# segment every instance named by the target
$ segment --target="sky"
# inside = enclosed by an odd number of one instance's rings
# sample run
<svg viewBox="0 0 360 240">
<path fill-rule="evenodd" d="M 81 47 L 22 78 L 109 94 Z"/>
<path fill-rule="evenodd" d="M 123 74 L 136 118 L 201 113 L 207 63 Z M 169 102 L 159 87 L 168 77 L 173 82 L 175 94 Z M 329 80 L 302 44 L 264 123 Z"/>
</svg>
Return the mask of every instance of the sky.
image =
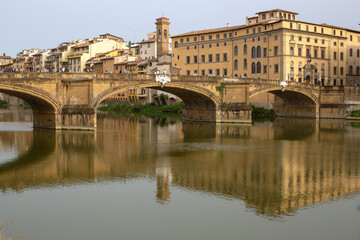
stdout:
<svg viewBox="0 0 360 240">
<path fill-rule="evenodd" d="M 0 54 L 15 57 L 17 53 L 24 49 L 36 48 L 45 49 L 57 47 L 61 42 L 65 42 L 93 37 L 97 37 L 101 34 L 108 33 L 121 37 L 126 41 L 136 42 L 147 38 L 147 33 L 155 31 L 155 19 L 163 16 L 170 19 L 170 34 L 175 35 L 191 31 L 223 27 L 228 23 L 232 26 L 245 24 L 246 17 L 255 16 L 256 12 L 279 8 L 299 13 L 298 20 L 317 24 L 325 23 L 360 31 L 360 0 L 343 0 L 337 5 L 335 1 L 323 0 L 303 0 L 299 1 L 269 0 L 246 1 L 214 0 L 201 1 L 191 0 L 137 0 L 133 1 L 109 0 L 63 0 L 59 1 L 49 0 L 0 0 L 0 17 L 1 21 L 0 36 Z"/>
</svg>

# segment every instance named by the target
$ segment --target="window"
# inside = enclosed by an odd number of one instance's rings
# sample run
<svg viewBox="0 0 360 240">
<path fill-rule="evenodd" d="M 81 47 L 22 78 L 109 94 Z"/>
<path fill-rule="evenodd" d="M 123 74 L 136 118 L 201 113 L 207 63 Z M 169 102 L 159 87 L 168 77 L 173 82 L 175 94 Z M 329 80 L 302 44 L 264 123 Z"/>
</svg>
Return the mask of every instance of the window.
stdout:
<svg viewBox="0 0 360 240">
<path fill-rule="evenodd" d="M 220 54 L 216 54 L 216 62 L 220 62 Z"/>
<path fill-rule="evenodd" d="M 325 49 L 322 49 L 321 52 L 321 58 L 324 59 L 325 59 Z"/>
<path fill-rule="evenodd" d="M 249 34 L 249 29 L 246 29 L 246 34 Z"/>
<path fill-rule="evenodd" d="M 227 33 L 224 33 L 223 36 L 223 38 L 227 38 Z"/>
<path fill-rule="evenodd" d="M 183 43 L 184 40 L 182 39 L 180 39 L 180 43 Z"/>
<path fill-rule="evenodd" d="M 278 64 L 274 64 L 274 73 L 279 73 L 279 65 Z"/>
<path fill-rule="evenodd" d="M 238 60 L 235 60 L 234 63 L 234 70 L 237 71 L 238 69 Z"/>
<path fill-rule="evenodd" d="M 306 25 L 306 31 L 309 31 L 309 27 L 310 26 Z"/>
<path fill-rule="evenodd" d="M 357 53 L 357 57 L 360 57 L 360 50 L 358 48 Z"/>
<path fill-rule="evenodd" d="M 306 51 L 306 57 L 310 57 L 311 53 L 310 52 L 310 48 L 307 48 Z"/>
<path fill-rule="evenodd" d="M 340 54 L 340 60 L 343 61 L 344 59 L 344 53 L 342 51 Z"/>
<path fill-rule="evenodd" d="M 257 64 L 257 73 L 260 74 L 261 72 L 261 64 L 259 61 Z"/>
<path fill-rule="evenodd" d="M 337 58 L 337 52 L 334 52 L 333 55 L 335 61 Z"/>
<path fill-rule="evenodd" d="M 243 48 L 243 55 L 247 55 L 247 45 L 245 44 Z"/>
<path fill-rule="evenodd" d="M 353 41 L 353 37 L 354 36 L 350 35 L 350 41 Z"/>
<path fill-rule="evenodd" d="M 278 40 L 278 36 L 276 34 L 274 38 L 276 40 Z"/>
<path fill-rule="evenodd" d="M 294 54 L 294 47 L 290 47 L 290 55 L 293 56 Z"/>
<path fill-rule="evenodd" d="M 293 28 L 293 24 L 291 22 L 290 24 L 290 28 Z"/>
<path fill-rule="evenodd" d="M 266 74 L 267 72 L 267 65 L 263 65 L 263 74 Z"/>
<path fill-rule="evenodd" d="M 209 44 L 209 48 L 213 47 L 211 46 L 213 45 Z"/>
<path fill-rule="evenodd" d="M 333 46 L 337 46 L 337 42 L 332 43 L 335 45 Z"/>
<path fill-rule="evenodd" d="M 223 70 L 223 75 L 226 76 L 227 76 L 227 69 L 225 67 Z"/>
<path fill-rule="evenodd" d="M 208 36 L 209 40 L 212 40 L 212 35 L 210 35 Z"/>
<path fill-rule="evenodd" d="M 256 51 L 255 47 L 252 47 L 251 53 L 251 57 L 254 58 L 256 58 Z"/>
<path fill-rule="evenodd" d="M 188 70 L 186 71 L 187 75 L 190 75 L 190 70 Z"/>
<path fill-rule="evenodd" d="M 235 46 L 234 49 L 234 56 L 238 56 L 238 46 Z"/>
<path fill-rule="evenodd" d="M 212 69 L 208 69 L 208 74 L 211 75 L 213 74 L 213 70 Z"/>
<path fill-rule="evenodd" d="M 307 42 L 310 42 L 310 38 L 307 38 Z"/>
<path fill-rule="evenodd" d="M 212 62 L 213 58 L 212 60 L 212 54 L 209 54 L 208 57 L 209 62 Z"/>
<path fill-rule="evenodd" d="M 190 40 L 190 38 L 186 38 L 186 42 L 189 42 Z"/>
<path fill-rule="evenodd" d="M 267 38 L 265 36 L 263 39 L 264 44 L 265 43 L 267 42 Z"/>
<path fill-rule="evenodd" d="M 216 34 L 216 38 L 219 39 L 220 38 L 220 34 Z"/>
<path fill-rule="evenodd" d="M 220 69 L 216 69 L 216 75 L 219 76 L 220 74 Z"/>
<path fill-rule="evenodd" d="M 340 36 L 342 36 L 343 32 L 341 30 L 340 32 Z"/>
<path fill-rule="evenodd" d="M 243 69 L 246 70 L 247 70 L 247 59 L 245 58 L 244 60 Z"/>
<path fill-rule="evenodd" d="M 324 28 L 321 28 L 321 32 L 323 35 L 324 32 Z"/>
<path fill-rule="evenodd" d="M 278 46 L 275 46 L 274 49 L 274 56 L 278 56 Z"/>
<path fill-rule="evenodd" d="M 257 48 L 257 58 L 261 58 L 261 48 L 259 45 Z"/>
<path fill-rule="evenodd" d="M 266 14 L 262 14 L 262 20 L 265 20 L 266 18 Z"/>
<path fill-rule="evenodd" d="M 316 49 L 314 49 L 314 58 L 318 58 L 318 50 Z"/>
<path fill-rule="evenodd" d="M 353 49 L 350 49 L 349 52 L 349 56 L 352 57 L 353 55 Z"/>
<path fill-rule="evenodd" d="M 206 37 L 202 36 L 201 37 L 201 41 L 204 41 L 204 38 Z"/>
<path fill-rule="evenodd" d="M 254 74 L 256 73 L 256 66 L 254 62 L 253 61 L 251 68 L 251 73 Z"/>
<path fill-rule="evenodd" d="M 187 50 L 189 50 L 189 46 L 187 46 Z M 145 53 L 146 55 L 146 51 L 145 49 Z"/>
<path fill-rule="evenodd" d="M 298 69 L 300 75 L 302 72 L 302 64 L 303 63 L 299 62 L 299 68 Z"/>
<path fill-rule="evenodd" d="M 194 55 L 194 63 L 198 63 L 198 60 L 197 55 Z"/>
<path fill-rule="evenodd" d="M 333 70 L 333 74 L 336 75 L 337 73 L 337 67 L 334 67 Z"/>
<path fill-rule="evenodd" d="M 293 73 L 294 71 L 294 63 L 295 62 L 291 61 L 290 66 L 290 72 Z"/>
<path fill-rule="evenodd" d="M 228 45 L 226 44 L 228 43 L 224 42 L 224 46 Z"/>
<path fill-rule="evenodd" d="M 298 30 L 301 30 L 301 24 L 298 24 Z"/>
<path fill-rule="evenodd" d="M 253 34 L 257 33 L 256 32 L 256 29 L 255 28 L 251 29 L 253 30 Z"/>
<path fill-rule="evenodd" d="M 333 35 L 336 35 L 336 30 L 333 30 Z"/>
<path fill-rule="evenodd" d="M 314 27 L 314 32 L 317 32 L 317 27 Z"/>
<path fill-rule="evenodd" d="M 317 44 L 318 43 L 318 39 L 316 39 L 313 41 Z"/>
<path fill-rule="evenodd" d="M 298 49 L 298 56 L 302 56 L 302 48 L 300 46 Z"/>
<path fill-rule="evenodd" d="M 178 48 L 178 43 L 179 42 L 175 41 L 175 48 Z"/>
<path fill-rule="evenodd" d="M 340 67 L 340 75 L 343 75 L 344 74 L 343 67 Z"/>
<path fill-rule="evenodd" d="M 261 27 L 258 27 L 258 33 L 262 32 L 261 31 Z"/>
<path fill-rule="evenodd" d="M 189 64 L 190 64 L 190 56 L 187 56 L 186 59 L 186 63 Z"/>
<path fill-rule="evenodd" d="M 227 61 L 227 53 L 223 53 L 223 61 Z"/>
<path fill-rule="evenodd" d="M 195 76 L 198 75 L 198 71 L 196 70 L 194 70 L 194 74 Z"/>
<path fill-rule="evenodd" d="M 193 40 L 196 41 L 197 41 L 197 37 L 194 37 Z"/>
<path fill-rule="evenodd" d="M 205 70 L 203 69 L 202 68 L 201 72 L 204 77 L 205 74 Z"/>
<path fill-rule="evenodd" d="M 298 40 L 301 41 L 302 41 L 302 37 L 300 36 Z"/>
<path fill-rule="evenodd" d="M 263 57 L 267 57 L 267 48 L 264 48 L 263 51 Z"/>
<path fill-rule="evenodd" d="M 232 33 L 229 33 L 229 38 L 233 37 L 232 36 Z"/>
<path fill-rule="evenodd" d="M 352 75 L 353 73 L 353 68 L 350 64 L 349 69 L 349 75 Z"/>
<path fill-rule="evenodd" d="M 274 17 L 274 13 L 270 13 L 270 17 Z"/>
<path fill-rule="evenodd" d="M 204 49 L 205 45 L 200 46 Z"/>
<path fill-rule="evenodd" d="M 360 75 L 360 67 L 357 67 L 356 70 L 356 75 Z"/>
<path fill-rule="evenodd" d="M 205 55 L 201 55 L 201 62 L 203 62 L 204 64 L 205 60 Z"/>
</svg>

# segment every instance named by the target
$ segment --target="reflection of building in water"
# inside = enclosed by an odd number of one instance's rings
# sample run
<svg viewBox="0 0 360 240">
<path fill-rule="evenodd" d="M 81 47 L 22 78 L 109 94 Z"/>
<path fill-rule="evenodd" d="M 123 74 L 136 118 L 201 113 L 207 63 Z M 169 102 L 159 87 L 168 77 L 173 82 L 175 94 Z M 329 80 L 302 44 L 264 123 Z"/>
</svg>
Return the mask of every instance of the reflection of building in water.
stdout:
<svg viewBox="0 0 360 240">
<path fill-rule="evenodd" d="M 300 140 L 286 140 L 272 141 L 277 136 L 291 137 L 271 128 L 263 128 L 251 127 L 251 133 L 256 132 L 249 139 L 245 138 L 242 144 L 251 146 L 258 145 L 257 150 L 245 149 L 244 151 L 231 149 L 224 149 L 224 151 L 196 151 L 188 152 L 180 158 L 171 160 L 173 175 L 172 184 L 188 188 L 227 196 L 233 198 L 242 198 L 252 208 L 256 209 L 256 213 L 274 216 L 291 213 L 299 208 L 332 199 L 360 192 L 360 163 L 357 155 L 352 154 L 354 149 L 360 145 L 360 137 L 353 138 L 349 144 L 352 148 L 344 148 L 343 144 L 348 140 L 338 137 L 339 132 L 345 135 L 343 131 L 322 132 L 319 137 L 323 138 L 323 142 L 314 141 L 310 144 Z M 235 133 L 230 131 L 231 127 L 221 127 L 218 131 Z M 226 144 L 236 143 L 227 138 Z M 297 131 L 304 131 L 301 127 Z M 248 133 L 243 129 L 244 134 Z M 312 134 L 307 137 L 312 138 Z"/>
</svg>

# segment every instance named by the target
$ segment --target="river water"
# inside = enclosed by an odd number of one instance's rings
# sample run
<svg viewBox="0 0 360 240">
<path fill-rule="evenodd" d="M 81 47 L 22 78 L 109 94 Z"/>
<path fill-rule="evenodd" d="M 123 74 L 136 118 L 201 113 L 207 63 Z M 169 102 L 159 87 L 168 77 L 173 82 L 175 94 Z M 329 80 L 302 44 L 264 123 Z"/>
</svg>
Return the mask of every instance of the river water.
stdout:
<svg viewBox="0 0 360 240">
<path fill-rule="evenodd" d="M 62 239 L 83 240 L 96 239 L 207 239 L 274 239 L 360 240 L 360 124 L 340 120 L 278 119 L 272 122 L 256 122 L 252 125 L 222 125 L 184 122 L 168 119 L 156 119 L 120 118 L 102 114 L 97 118 L 98 130 L 93 132 L 33 129 L 31 111 L 4 111 L 0 112 L 0 234 L 19 239 L 53 240 Z"/>
</svg>

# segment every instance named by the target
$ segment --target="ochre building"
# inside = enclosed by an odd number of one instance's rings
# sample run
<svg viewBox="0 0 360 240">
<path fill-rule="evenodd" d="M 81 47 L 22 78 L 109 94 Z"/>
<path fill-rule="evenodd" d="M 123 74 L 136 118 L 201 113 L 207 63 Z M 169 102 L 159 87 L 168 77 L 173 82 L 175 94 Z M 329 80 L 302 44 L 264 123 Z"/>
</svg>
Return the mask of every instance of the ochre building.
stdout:
<svg viewBox="0 0 360 240">
<path fill-rule="evenodd" d="M 360 32 L 358 31 L 324 24 L 315 24 L 296 20 L 298 13 L 277 9 L 266 11 L 258 12 L 256 17 L 247 18 L 245 25 L 234 26 L 190 32 L 178 35 L 172 37 L 173 47 L 173 66 L 181 69 L 179 74 L 186 75 L 216 75 L 277 80 L 285 80 L 312 84 L 331 85 L 360 85 Z"/>
</svg>

